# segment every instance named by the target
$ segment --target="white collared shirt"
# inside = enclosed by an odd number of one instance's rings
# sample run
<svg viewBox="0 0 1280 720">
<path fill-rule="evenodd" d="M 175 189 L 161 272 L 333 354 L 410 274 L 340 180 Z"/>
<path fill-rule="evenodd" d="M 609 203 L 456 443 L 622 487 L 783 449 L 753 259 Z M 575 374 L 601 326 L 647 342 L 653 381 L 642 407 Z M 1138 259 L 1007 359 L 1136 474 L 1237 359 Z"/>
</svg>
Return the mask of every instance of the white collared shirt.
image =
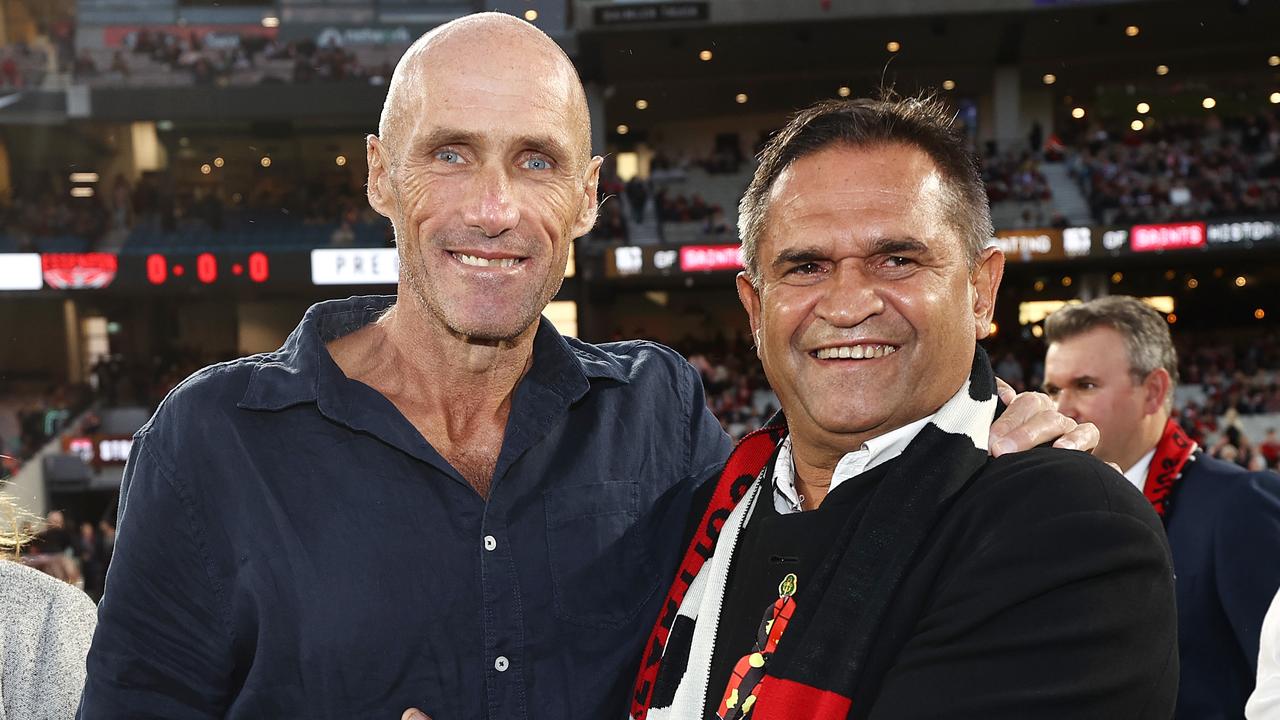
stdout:
<svg viewBox="0 0 1280 720">
<path fill-rule="evenodd" d="M 1137 463 L 1123 473 L 1126 479 L 1137 488 L 1140 492 L 1144 492 L 1146 480 L 1150 465 L 1154 457 L 1155 451 L 1153 447 L 1149 452 L 1144 455 Z"/>
<path fill-rule="evenodd" d="M 1246 706 L 1245 713 L 1248 720 L 1274 720 L 1280 716 L 1280 592 L 1274 599 L 1266 615 L 1262 625 L 1256 687 Z"/>
<path fill-rule="evenodd" d="M 841 483 L 899 456 L 916 436 L 934 416 L 929 416 L 864 442 L 858 450 L 845 454 L 838 463 L 834 471 L 828 493 L 834 492 Z M 773 478 L 775 507 L 779 514 L 789 514 L 803 511 L 803 499 L 796 488 L 791 438 L 788 434 L 780 447 Z"/>
</svg>

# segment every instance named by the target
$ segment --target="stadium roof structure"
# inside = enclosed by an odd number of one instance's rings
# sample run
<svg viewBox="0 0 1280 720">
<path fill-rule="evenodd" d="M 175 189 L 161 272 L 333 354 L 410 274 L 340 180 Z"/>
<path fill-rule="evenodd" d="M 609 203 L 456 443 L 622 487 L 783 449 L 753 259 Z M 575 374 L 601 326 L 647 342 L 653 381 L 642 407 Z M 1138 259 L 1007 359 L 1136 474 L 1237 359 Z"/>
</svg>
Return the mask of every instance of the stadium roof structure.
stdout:
<svg viewBox="0 0 1280 720">
<path fill-rule="evenodd" d="M 704 21 L 610 25 L 579 29 L 577 60 L 584 79 L 608 86 L 606 114 L 638 128 L 668 120 L 721 116 L 738 112 L 786 112 L 847 88 L 854 96 L 874 94 L 881 86 L 894 85 L 902 92 L 943 88 L 946 80 L 959 93 L 978 98 L 991 91 L 995 69 L 1014 66 L 1029 79 L 1053 74 L 1059 96 L 1090 97 L 1106 86 L 1124 83 L 1155 92 L 1226 88 L 1239 84 L 1280 85 L 1280 70 L 1267 63 L 1280 49 L 1274 30 L 1280 26 L 1280 3 L 1233 0 L 1172 0 L 1120 3 L 1082 3 L 1021 0 L 1021 7 L 1048 5 L 1037 11 L 967 12 L 905 15 L 852 16 L 834 12 L 828 19 L 728 24 L 716 21 L 714 12 Z M 949 5 L 969 8 L 994 6 L 1001 3 L 968 0 Z M 631 107 L 637 97 L 648 101 L 642 116 Z M 939 4 L 924 1 L 904 4 L 919 9 Z M 739 93 L 751 98 L 745 107 L 736 107 Z M 702 51 L 711 51 L 711 61 L 699 60 Z M 579 0 L 578 8 L 600 5 Z M 1158 76 L 1158 65 L 1171 69 Z M 816 8 L 814 3 L 787 3 Z"/>
</svg>

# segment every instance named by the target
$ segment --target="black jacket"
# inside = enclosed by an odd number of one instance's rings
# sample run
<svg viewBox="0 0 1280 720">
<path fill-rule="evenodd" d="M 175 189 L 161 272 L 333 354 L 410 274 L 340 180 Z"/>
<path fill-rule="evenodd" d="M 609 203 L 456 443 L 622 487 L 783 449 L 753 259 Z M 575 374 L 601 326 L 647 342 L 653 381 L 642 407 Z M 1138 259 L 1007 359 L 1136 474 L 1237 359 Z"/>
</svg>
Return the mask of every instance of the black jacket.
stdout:
<svg viewBox="0 0 1280 720">
<path fill-rule="evenodd" d="M 1124 478 L 1085 453 L 1037 448 L 991 460 L 945 514 L 917 557 L 875 642 L 863 687 L 854 692 L 854 716 L 872 718 L 978 718 L 1163 719 L 1172 716 L 1179 668 L 1171 559 L 1161 523 L 1148 503 Z"/>
</svg>

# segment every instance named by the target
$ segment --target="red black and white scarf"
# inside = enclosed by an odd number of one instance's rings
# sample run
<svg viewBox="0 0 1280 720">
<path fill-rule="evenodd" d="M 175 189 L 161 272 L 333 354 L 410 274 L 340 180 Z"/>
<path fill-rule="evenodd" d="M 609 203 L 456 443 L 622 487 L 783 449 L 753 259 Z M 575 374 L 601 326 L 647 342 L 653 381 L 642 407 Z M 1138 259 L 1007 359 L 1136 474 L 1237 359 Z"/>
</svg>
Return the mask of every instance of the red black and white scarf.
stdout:
<svg viewBox="0 0 1280 720">
<path fill-rule="evenodd" d="M 863 520 L 845 527 L 809 582 L 804 602 L 779 601 L 787 619 L 785 636 L 763 638 L 770 651 L 767 665 L 750 670 L 752 690 L 751 720 L 834 720 L 848 718 L 875 634 L 923 540 L 952 501 L 986 462 L 989 431 L 998 404 L 991 368 L 984 350 L 977 348 L 969 380 L 916 436 L 875 491 Z M 740 534 L 756 501 L 770 501 L 764 470 L 787 429 L 781 420 L 745 437 L 730 456 L 692 543 L 685 554 L 659 620 L 650 635 L 635 688 L 631 713 L 633 720 L 700 720 L 708 692 L 719 694 L 723 688 L 708 689 L 710 668 L 729 572 Z"/>
<path fill-rule="evenodd" d="M 1197 443 L 1191 439 L 1173 419 L 1169 419 L 1161 438 L 1156 447 L 1155 452 L 1148 470 L 1143 491 L 1146 497 L 1162 520 L 1167 524 L 1170 509 L 1175 498 L 1175 491 L 1188 464 L 1198 458 L 1199 450 Z"/>
</svg>

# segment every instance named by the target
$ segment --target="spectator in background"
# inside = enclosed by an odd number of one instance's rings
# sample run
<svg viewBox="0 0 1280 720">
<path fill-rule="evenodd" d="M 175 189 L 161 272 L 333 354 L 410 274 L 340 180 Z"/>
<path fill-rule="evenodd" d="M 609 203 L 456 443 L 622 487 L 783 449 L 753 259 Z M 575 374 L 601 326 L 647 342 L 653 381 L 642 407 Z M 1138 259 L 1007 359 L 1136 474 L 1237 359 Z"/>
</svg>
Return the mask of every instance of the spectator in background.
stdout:
<svg viewBox="0 0 1280 720">
<path fill-rule="evenodd" d="M 41 554 L 61 554 L 74 547 L 74 540 L 70 532 L 65 526 L 64 514 L 58 510 L 48 512 L 44 529 L 34 537 L 32 545 L 35 551 Z"/>
<path fill-rule="evenodd" d="M 101 543 L 92 522 L 81 522 L 80 531 L 75 543 L 75 554 L 79 561 L 82 576 L 84 580 L 84 591 L 95 601 L 101 597 L 106 569 Z"/>
<path fill-rule="evenodd" d="M 625 184 L 626 196 L 630 205 L 634 222 L 638 224 L 643 222 L 645 206 L 651 193 L 651 189 L 646 181 L 636 175 Z"/>
<path fill-rule="evenodd" d="M 1269 468 L 1275 469 L 1280 467 L 1280 437 L 1277 437 L 1277 429 L 1273 427 L 1267 429 L 1266 433 L 1263 440 L 1258 447 L 1259 451 L 1264 458 Z"/>
<path fill-rule="evenodd" d="M 114 525 L 114 521 L 107 518 L 114 517 L 114 513 L 110 513 L 108 517 L 100 521 L 98 527 L 105 574 L 105 568 L 109 567 L 111 558 L 114 552 L 116 536 L 116 529 Z"/>
<path fill-rule="evenodd" d="M 86 50 L 81 50 L 81 52 L 77 55 L 73 69 L 74 76 L 79 79 L 90 79 L 96 77 L 98 70 L 97 66 L 91 54 Z"/>
<path fill-rule="evenodd" d="M 122 79 L 128 79 L 131 75 L 131 69 L 124 55 L 121 51 L 118 50 L 113 53 L 112 61 L 108 71 L 117 75 Z"/>
<path fill-rule="evenodd" d="M 350 247 L 355 243 L 356 235 L 351 221 L 345 214 L 341 222 L 333 231 L 330 236 L 330 247 Z"/>
<path fill-rule="evenodd" d="M 600 217 L 593 231 L 593 236 L 600 239 L 619 240 L 625 240 L 627 236 L 624 214 L 619 200 L 615 199 L 610 202 L 603 202 L 600 206 Z"/>
<path fill-rule="evenodd" d="M 6 87 L 15 88 L 21 88 L 23 84 L 23 80 L 15 54 L 16 50 L 13 48 L 6 48 L 0 61 L 0 79 Z"/>
<path fill-rule="evenodd" d="M 1025 379 L 1022 365 L 1015 354 L 1007 351 L 995 367 L 996 375 L 1012 386 L 1016 390 L 1020 392 L 1026 389 Z"/>
<path fill-rule="evenodd" d="M 1046 389 L 1064 415 L 1097 424 L 1102 436 L 1094 455 L 1120 466 L 1131 483 L 1148 498 L 1164 522 L 1173 554 L 1178 608 L 1181 675 L 1176 716 L 1182 718 L 1240 718 L 1254 684 L 1259 647 L 1258 629 L 1280 582 L 1280 477 L 1272 473 L 1250 473 L 1204 454 L 1170 417 L 1178 376 L 1176 356 L 1165 317 L 1135 297 L 1113 296 L 1059 309 L 1046 320 Z"/>
<path fill-rule="evenodd" d="M 3 633 L 0 639 L 0 718 L 70 718 L 76 713 L 84 683 L 86 671 L 85 661 L 96 622 L 96 607 L 83 592 L 36 569 L 15 562 L 18 551 L 27 538 L 17 529 L 17 510 L 9 499 L 0 496 L 0 616 L 3 620 Z"/>
<path fill-rule="evenodd" d="M 704 227 L 704 234 L 713 237 L 723 237 L 728 235 L 732 232 L 726 220 L 724 211 L 719 205 L 712 207 L 710 213 L 707 217 Z"/>
</svg>

